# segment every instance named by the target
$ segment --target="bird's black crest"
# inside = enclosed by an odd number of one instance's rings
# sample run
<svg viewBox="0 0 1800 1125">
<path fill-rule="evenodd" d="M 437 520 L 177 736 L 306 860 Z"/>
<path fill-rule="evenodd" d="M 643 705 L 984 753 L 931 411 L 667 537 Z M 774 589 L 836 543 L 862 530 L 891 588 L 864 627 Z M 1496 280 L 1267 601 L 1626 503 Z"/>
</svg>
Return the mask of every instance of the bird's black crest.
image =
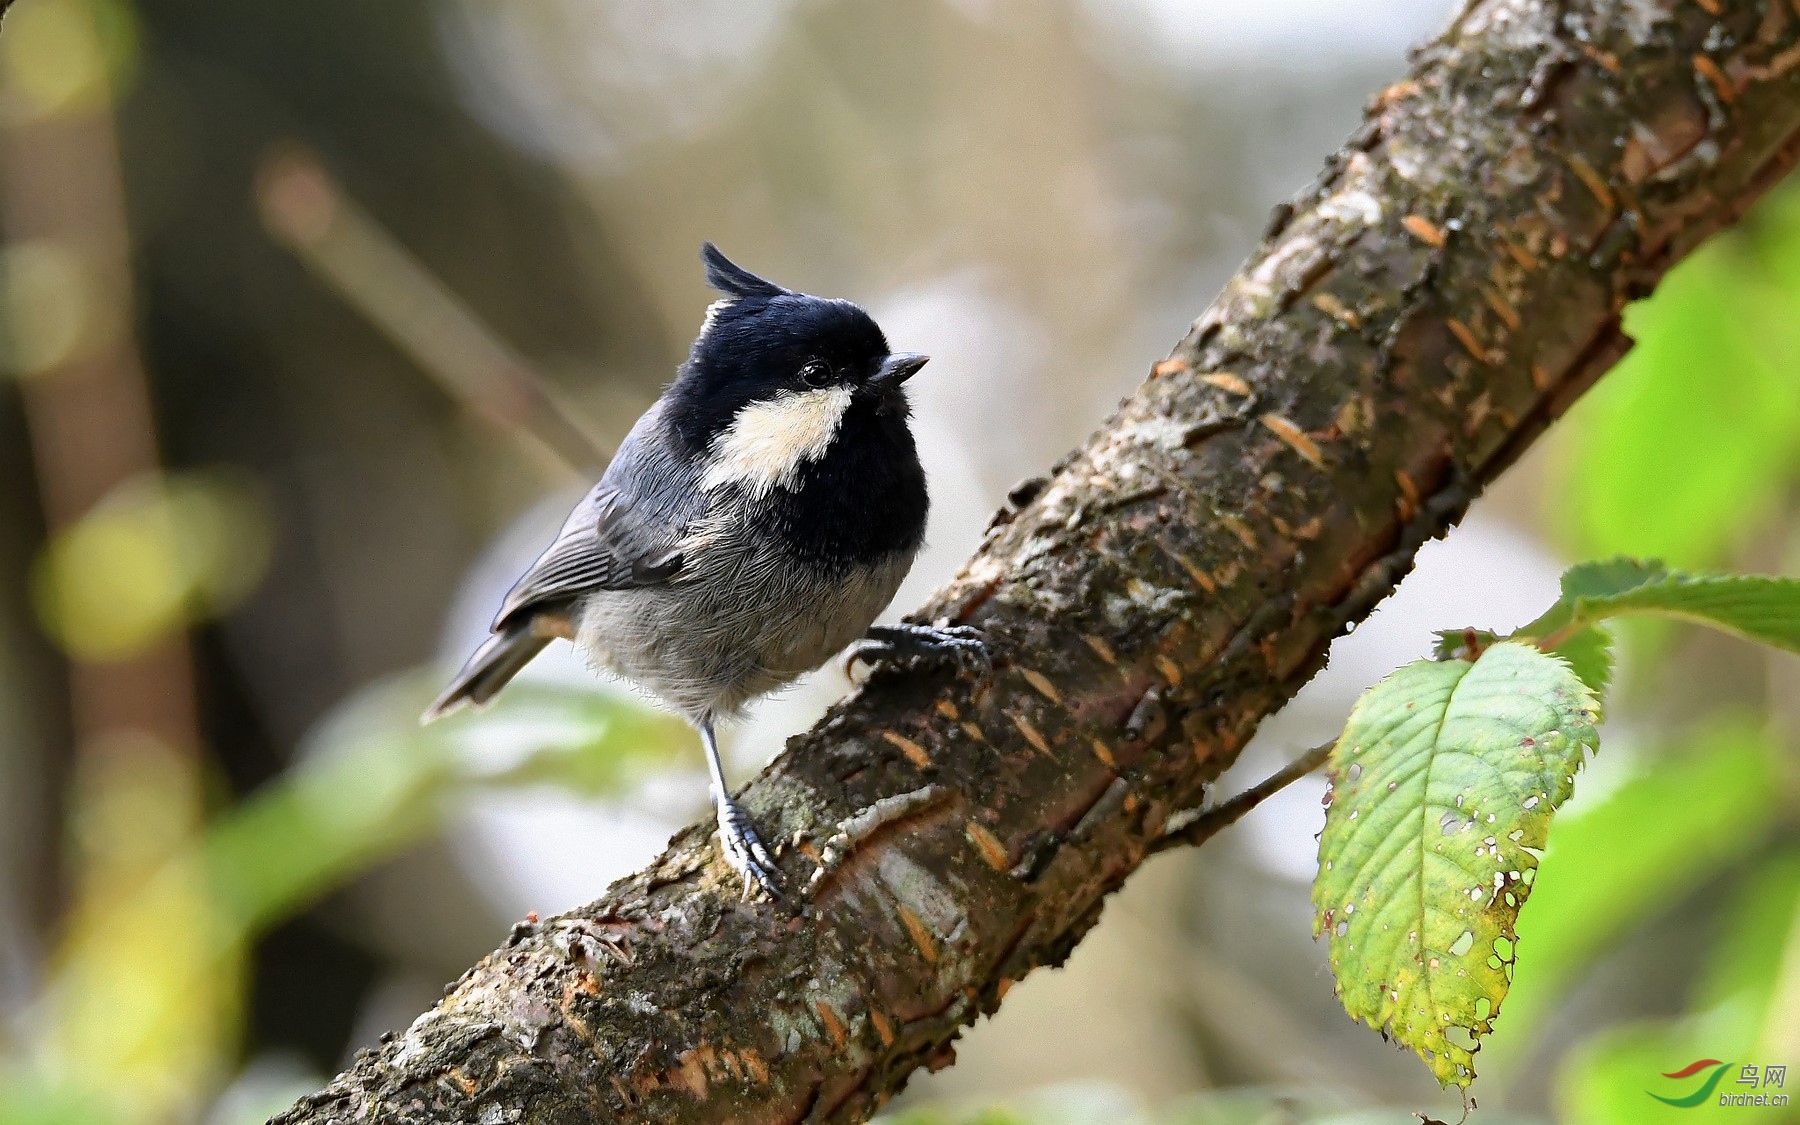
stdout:
<svg viewBox="0 0 1800 1125">
<path fill-rule="evenodd" d="M 702 244 L 701 256 L 705 267 L 705 278 L 708 285 L 722 293 L 735 298 L 771 298 L 787 294 L 791 291 L 752 273 L 728 259 L 711 241 Z"/>
</svg>

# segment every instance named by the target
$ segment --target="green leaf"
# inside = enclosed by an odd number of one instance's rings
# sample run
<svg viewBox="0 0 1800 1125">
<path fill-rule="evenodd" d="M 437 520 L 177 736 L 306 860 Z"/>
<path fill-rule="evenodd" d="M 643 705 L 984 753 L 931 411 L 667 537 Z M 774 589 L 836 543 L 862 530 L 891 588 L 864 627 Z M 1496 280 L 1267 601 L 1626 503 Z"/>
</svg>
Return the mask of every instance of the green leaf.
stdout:
<svg viewBox="0 0 1800 1125">
<path fill-rule="evenodd" d="M 1598 627 L 1578 631 L 1561 639 L 1551 651 L 1566 661 L 1579 678 L 1599 696 L 1610 683 L 1613 666 L 1610 633 Z M 1472 661 L 1488 647 L 1502 639 L 1493 632 L 1472 628 L 1437 632 L 1432 658 L 1442 661 L 1451 660 Z"/>
<path fill-rule="evenodd" d="M 205 844 L 222 937 L 253 934 L 435 830 L 450 797 L 480 787 L 551 784 L 585 794 L 614 792 L 635 774 L 693 740 L 691 731 L 677 720 L 619 695 L 532 683 L 514 683 L 486 711 L 458 715 L 422 728 L 417 717 L 437 686 L 434 675 L 405 677 L 368 689 L 341 706 L 327 722 L 306 760 L 226 813 L 207 829 Z"/>
<path fill-rule="evenodd" d="M 1553 811 L 1569 797 L 1585 752 L 1595 747 L 1596 697 L 1563 660 L 1510 640 L 1491 645 L 1473 663 L 1421 661 L 1403 667 L 1360 698 L 1331 757 L 1333 793 L 1320 843 L 1320 871 L 1314 886 L 1315 934 L 1329 934 L 1331 966 L 1347 1012 L 1420 1054 L 1442 1084 L 1467 1086 L 1474 1076 L 1472 1055 L 1492 1026 L 1510 982 L 1516 919 L 1528 893 Z"/>
<path fill-rule="evenodd" d="M 1565 660 L 1576 675 L 1598 698 L 1611 682 L 1613 665 L 1611 636 L 1603 627 L 1588 627 L 1567 636 L 1550 651 Z"/>
<path fill-rule="evenodd" d="M 1692 575 L 1670 570 L 1660 562 L 1617 558 L 1578 565 L 1563 574 L 1561 599 L 1546 613 L 1515 636 L 1557 640 L 1558 650 L 1581 630 L 1607 619 L 1630 615 L 1653 615 L 1690 621 L 1794 652 L 1800 652 L 1800 580 L 1752 575 Z"/>
<path fill-rule="evenodd" d="M 1800 462 L 1800 383 L 1791 376 L 1800 360 L 1800 318 L 1793 315 L 1800 284 L 1793 258 L 1761 252 L 1758 244 L 1800 243 L 1800 214 L 1792 193 L 1757 210 L 1743 229 L 1715 240 L 1669 274 L 1653 296 L 1626 309 L 1625 326 L 1637 344 L 1621 363 L 1573 408 L 1559 429 L 1556 457 L 1561 462 L 1551 514 L 1563 540 L 1578 557 L 1622 552 L 1666 558 L 1685 567 L 1716 565 L 1776 513 Z"/>
<path fill-rule="evenodd" d="M 1463 629 L 1440 631 L 1435 634 L 1437 638 L 1433 651 L 1433 658 L 1440 661 L 1456 660 L 1471 661 L 1488 647 L 1502 639 L 1491 631 L 1468 627 Z"/>
<path fill-rule="evenodd" d="M 1631 1024 L 1609 1029 L 1577 1046 L 1564 1060 L 1556 1083 L 1560 1119 L 1592 1125 L 1651 1125 L 1731 1118 L 1755 1121 L 1758 1109 L 1734 1107 L 1713 1117 L 1676 1108 L 1653 1098 L 1682 1095 L 1700 1085 L 1701 1073 L 1684 1082 L 1668 1080 L 1662 1076 L 1694 1059 L 1717 1058 L 1731 1063 L 1725 1079 L 1735 1078 L 1741 1065 L 1788 1064 L 1791 1056 L 1776 1043 L 1767 1042 L 1767 1021 L 1782 1003 L 1782 979 L 1792 935 L 1800 929 L 1800 851 L 1790 850 L 1771 860 L 1747 878 L 1724 915 L 1721 940 L 1713 947 L 1695 991 L 1692 1012 L 1677 1020 L 1652 1024 Z M 1763 1109 L 1769 1121 L 1789 1119 L 1771 1110 Z"/>
<path fill-rule="evenodd" d="M 1780 748 L 1766 732 L 1742 721 L 1711 717 L 1680 754 L 1661 755 L 1649 771 L 1557 818 L 1534 888 L 1531 911 L 1519 923 L 1520 940 L 1530 955 L 1521 966 L 1508 1001 L 1508 1025 L 1488 1046 L 1484 1061 L 1491 1073 L 1527 1056 L 1534 1036 L 1586 969 L 1649 919 L 1668 910 L 1685 895 L 1763 847 L 1780 809 Z"/>
<path fill-rule="evenodd" d="M 61 1081 L 20 1067 L 17 1056 L 0 1062 L 0 1121 L 12 1125 L 92 1125 L 96 1122 L 117 1122 L 125 1119 L 121 1107 L 111 1101 L 112 1090 L 99 1088 L 105 1084 L 95 1080 L 97 1076 L 85 1075 L 86 1081 L 73 1077 Z"/>
</svg>

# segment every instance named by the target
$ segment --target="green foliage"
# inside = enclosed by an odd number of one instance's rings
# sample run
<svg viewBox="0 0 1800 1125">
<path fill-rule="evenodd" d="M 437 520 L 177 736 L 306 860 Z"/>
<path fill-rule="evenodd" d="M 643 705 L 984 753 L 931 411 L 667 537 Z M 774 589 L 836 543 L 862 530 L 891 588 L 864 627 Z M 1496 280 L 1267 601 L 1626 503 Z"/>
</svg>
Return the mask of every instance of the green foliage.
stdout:
<svg viewBox="0 0 1800 1125">
<path fill-rule="evenodd" d="M 1706 881 L 1731 868 L 1763 844 L 1778 815 L 1780 746 L 1766 733 L 1742 721 L 1711 721 L 1678 756 L 1662 758 L 1654 769 L 1630 780 L 1591 806 L 1581 802 L 1558 818 L 1536 880 L 1530 908 L 1518 925 L 1523 955 L 1508 1002 L 1507 1026 L 1487 1047 L 1495 1063 L 1518 1055 L 1528 1044 L 1520 1035 L 1534 1032 L 1574 981 L 1620 937 Z"/>
<path fill-rule="evenodd" d="M 877 1116 L 875 1125 L 1279 1125 L 1393 1125 L 1402 1118 L 1410 1125 L 1418 1125 L 1418 1117 L 1359 1105 L 1360 1099 L 1313 1084 L 1292 1087 L 1244 1087 L 1208 1090 L 1154 1109 L 1144 1106 L 1141 1099 L 1115 1087 L 1070 1084 L 1049 1087 L 1009 1098 L 1004 1104 L 960 1110 L 931 1106 Z M 1483 1112 L 1483 1125 L 1526 1125 L 1523 1120 Z"/>
<path fill-rule="evenodd" d="M 1596 697 L 1566 663 L 1519 642 L 1499 642 L 1471 661 L 1423 661 L 1406 666 L 1362 696 L 1330 760 L 1333 794 L 1320 844 L 1320 871 L 1314 888 L 1315 932 L 1329 935 L 1332 968 L 1347 1012 L 1419 1053 L 1442 1083 L 1468 1085 L 1478 1038 L 1488 1033 L 1510 983 L 1516 918 L 1527 896 L 1553 810 L 1572 794 L 1574 774 L 1595 743 Z"/>
<path fill-rule="evenodd" d="M 1699 623 L 1788 651 L 1800 652 L 1800 581 L 1774 577 L 1685 574 L 1655 562 L 1618 558 L 1570 568 L 1555 606 L 1506 641 L 1479 630 L 1439 633 L 1435 660 L 1410 664 L 1362 696 L 1330 761 L 1334 791 L 1320 845 L 1320 870 L 1314 886 L 1315 932 L 1330 934 L 1332 968 L 1347 1012 L 1418 1052 L 1443 1084 L 1469 1085 L 1478 1040 L 1489 1033 L 1512 982 L 1521 916 L 1555 809 L 1569 797 L 1586 749 L 1598 747 L 1592 724 L 1611 673 L 1610 643 L 1602 623 L 1627 615 L 1646 615 Z M 1548 907 L 1522 927 L 1547 953 L 1537 984 L 1523 993 L 1529 1016 L 1541 1014 L 1549 996 L 1610 937 L 1666 900 L 1669 891 L 1737 856 L 1773 821 L 1777 788 L 1766 737 L 1715 725 L 1703 740 L 1709 752 L 1684 770 L 1642 779 L 1617 795 L 1607 810 L 1562 834 L 1561 854 L 1577 856 L 1582 882 L 1551 883 Z"/>
<path fill-rule="evenodd" d="M 1717 1058 L 1730 1063 L 1725 1080 L 1734 1079 L 1740 1065 L 1787 1064 L 1789 1053 L 1769 1034 L 1778 1017 L 1782 978 L 1789 948 L 1800 930 L 1800 851 L 1791 850 L 1772 859 L 1743 881 L 1694 991 L 1694 1013 L 1676 1020 L 1630 1026 L 1606 1032 L 1578 1049 L 1561 1070 L 1557 1092 L 1563 1119 L 1594 1125 L 1652 1125 L 1714 1119 L 1706 1113 L 1671 1107 L 1649 1095 L 1675 1096 L 1695 1088 L 1700 1077 L 1681 1083 L 1660 1077 L 1696 1059 Z M 1785 1119 L 1776 1111 L 1743 1108 L 1729 1111 L 1733 1119 L 1767 1114 L 1769 1120 Z"/>
<path fill-rule="evenodd" d="M 1579 630 L 1568 634 L 1548 650 L 1565 660 L 1580 679 L 1598 695 L 1610 684 L 1613 668 L 1610 634 L 1603 628 L 1596 627 Z M 1435 660 L 1473 660 L 1486 648 L 1501 639 L 1491 631 L 1471 629 L 1440 631 L 1432 654 Z"/>
<path fill-rule="evenodd" d="M 43 1081 L 29 1072 L 15 1072 L 0 1067 L 0 1121 L 10 1125 L 89 1125 L 116 1119 L 114 1109 L 91 1089 L 83 1090 L 73 1083 L 52 1083 Z"/>
<path fill-rule="evenodd" d="M 1622 553 L 1669 559 L 1681 566 L 1713 566 L 1769 520 L 1800 464 L 1800 383 L 1791 376 L 1800 361 L 1800 318 L 1793 314 L 1800 288 L 1800 195 L 1786 193 L 1758 209 L 1752 229 L 1721 238 L 1672 271 L 1652 297 L 1626 310 L 1625 328 L 1636 341 L 1635 349 L 1572 409 L 1562 428 L 1563 470 L 1551 495 L 1561 536 L 1578 557 Z"/>
<path fill-rule="evenodd" d="M 182 627 L 218 616 L 252 592 L 268 563 L 271 520 L 254 487 L 225 473 L 189 473 L 139 476 L 114 489 L 79 520 L 55 535 L 34 568 L 33 594 L 46 633 L 72 654 L 90 660 L 117 660 L 143 651 Z"/>
<path fill-rule="evenodd" d="M 1559 649 L 1582 630 L 1610 618 L 1631 615 L 1656 615 L 1699 623 L 1792 652 L 1800 652 L 1800 580 L 1762 576 L 1692 575 L 1671 571 L 1660 562 L 1618 558 L 1575 566 L 1562 577 L 1562 597 L 1549 611 L 1519 632 Z"/>
<path fill-rule="evenodd" d="M 435 829 L 448 799 L 476 787 L 545 784 L 592 795 L 615 791 L 636 773 L 693 740 L 686 725 L 615 695 L 523 682 L 513 684 L 483 713 L 464 712 L 423 728 L 417 719 L 436 680 L 414 676 L 373 687 L 343 707 L 305 762 L 221 817 L 209 830 L 205 844 L 219 911 L 234 933 L 247 935 L 291 914 L 325 891 Z"/>
<path fill-rule="evenodd" d="M 642 769 L 692 742 L 687 726 L 622 697 L 517 682 L 489 709 L 421 727 L 417 718 L 436 687 L 435 676 L 413 675 L 367 689 L 333 712 L 300 764 L 212 821 L 186 830 L 127 884 L 98 888 L 75 908 L 45 994 L 29 1018 L 37 1036 L 34 1055 L 0 1075 L 0 1121 L 103 1120 L 122 1123 L 166 1120 L 210 1083 L 233 1035 L 243 951 L 258 934 L 437 828 L 452 801 L 483 787 L 549 785 L 587 794 L 615 791 Z M 131 786 L 156 796 L 180 780 L 158 774 Z"/>
<path fill-rule="evenodd" d="M 1608 631 L 1600 627 L 1591 627 L 1572 632 L 1548 650 L 1567 662 L 1574 673 L 1599 697 L 1610 684 L 1613 670 L 1612 641 Z"/>
</svg>

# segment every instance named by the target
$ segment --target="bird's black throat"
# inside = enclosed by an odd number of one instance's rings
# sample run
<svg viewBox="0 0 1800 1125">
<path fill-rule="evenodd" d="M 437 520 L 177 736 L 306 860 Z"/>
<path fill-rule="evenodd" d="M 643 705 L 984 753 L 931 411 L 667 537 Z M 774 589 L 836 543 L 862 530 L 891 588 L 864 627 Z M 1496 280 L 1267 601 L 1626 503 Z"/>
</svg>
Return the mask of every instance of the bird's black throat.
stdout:
<svg viewBox="0 0 1800 1125">
<path fill-rule="evenodd" d="M 776 489 L 769 494 L 771 528 L 800 561 L 837 573 L 917 551 L 923 540 L 929 506 L 925 477 L 907 421 L 904 402 L 883 401 L 889 396 L 858 396 L 844 415 L 835 439 L 825 456 L 804 466 L 794 490 Z"/>
</svg>

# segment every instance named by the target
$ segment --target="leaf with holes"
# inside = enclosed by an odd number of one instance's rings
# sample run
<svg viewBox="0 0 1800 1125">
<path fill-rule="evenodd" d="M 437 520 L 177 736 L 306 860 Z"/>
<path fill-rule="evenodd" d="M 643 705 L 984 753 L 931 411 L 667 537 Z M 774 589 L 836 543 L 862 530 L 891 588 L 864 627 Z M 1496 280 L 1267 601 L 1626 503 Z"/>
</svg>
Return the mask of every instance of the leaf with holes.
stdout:
<svg viewBox="0 0 1800 1125">
<path fill-rule="evenodd" d="M 1572 794 L 1575 772 L 1596 744 L 1597 697 L 1564 660 L 1509 640 L 1485 647 L 1474 661 L 1419 661 L 1402 668 L 1360 698 L 1331 757 L 1333 793 L 1320 843 L 1320 870 L 1314 886 L 1315 933 L 1328 935 L 1332 969 L 1347 1013 L 1420 1054 L 1442 1084 L 1467 1086 L 1473 1078 L 1473 1054 L 1491 1027 L 1510 982 L 1516 919 L 1529 891 L 1553 811 Z"/>
</svg>

